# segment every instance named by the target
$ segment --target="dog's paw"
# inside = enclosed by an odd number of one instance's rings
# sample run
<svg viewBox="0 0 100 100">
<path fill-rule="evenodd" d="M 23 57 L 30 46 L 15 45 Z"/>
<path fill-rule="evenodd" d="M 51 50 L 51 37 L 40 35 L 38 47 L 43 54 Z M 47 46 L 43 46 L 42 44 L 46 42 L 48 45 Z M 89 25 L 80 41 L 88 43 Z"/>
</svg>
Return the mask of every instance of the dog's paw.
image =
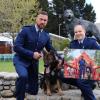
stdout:
<svg viewBox="0 0 100 100">
<path fill-rule="evenodd" d="M 63 91 L 59 91 L 58 94 L 59 95 L 61 96 L 64 95 Z"/>
<path fill-rule="evenodd" d="M 52 95 L 50 91 L 47 91 L 47 96 L 51 96 Z"/>
<path fill-rule="evenodd" d="M 44 94 L 48 94 L 47 93 L 44 89 L 43 93 L 44 91 Z"/>
</svg>

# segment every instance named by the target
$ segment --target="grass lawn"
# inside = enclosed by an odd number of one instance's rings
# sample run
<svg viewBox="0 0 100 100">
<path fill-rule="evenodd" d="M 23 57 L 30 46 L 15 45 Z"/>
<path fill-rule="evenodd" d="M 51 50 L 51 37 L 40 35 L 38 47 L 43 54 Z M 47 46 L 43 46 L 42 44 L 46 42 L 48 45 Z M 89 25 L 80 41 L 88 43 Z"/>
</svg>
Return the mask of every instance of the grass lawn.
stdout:
<svg viewBox="0 0 100 100">
<path fill-rule="evenodd" d="M 15 72 L 15 69 L 14 69 L 12 61 L 0 61 L 0 72 Z"/>
<path fill-rule="evenodd" d="M 15 72 L 15 67 L 14 69 L 13 62 L 11 61 L 0 61 L 0 72 Z M 42 59 L 40 59 L 39 64 L 39 72 L 43 72 L 44 70 L 43 64 L 44 66 L 44 64 Z"/>
</svg>

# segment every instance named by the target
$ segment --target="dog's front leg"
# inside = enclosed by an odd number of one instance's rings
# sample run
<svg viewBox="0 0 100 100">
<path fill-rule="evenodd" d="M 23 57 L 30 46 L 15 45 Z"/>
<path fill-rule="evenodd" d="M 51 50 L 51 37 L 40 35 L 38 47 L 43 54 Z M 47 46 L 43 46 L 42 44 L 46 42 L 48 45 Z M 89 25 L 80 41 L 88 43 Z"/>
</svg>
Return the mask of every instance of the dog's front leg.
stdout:
<svg viewBox="0 0 100 100">
<path fill-rule="evenodd" d="M 46 80 L 46 82 L 47 94 L 49 96 L 51 96 L 51 93 L 50 82 L 49 80 Z"/>
<path fill-rule="evenodd" d="M 57 83 L 58 93 L 59 95 L 63 95 L 63 92 L 61 88 L 61 84 L 59 79 L 57 79 Z"/>
</svg>

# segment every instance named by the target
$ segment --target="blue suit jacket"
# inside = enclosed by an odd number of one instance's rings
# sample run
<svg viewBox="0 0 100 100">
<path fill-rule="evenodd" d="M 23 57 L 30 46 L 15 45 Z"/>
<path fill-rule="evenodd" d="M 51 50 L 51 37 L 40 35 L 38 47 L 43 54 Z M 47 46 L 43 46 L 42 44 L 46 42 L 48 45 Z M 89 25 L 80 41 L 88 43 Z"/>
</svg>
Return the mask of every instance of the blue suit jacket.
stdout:
<svg viewBox="0 0 100 100">
<path fill-rule="evenodd" d="M 27 67 L 32 63 L 36 64 L 34 63 L 38 62 L 37 60 L 33 59 L 33 53 L 36 51 L 41 52 L 43 50 L 44 46 L 48 51 L 53 48 L 51 44 L 49 34 L 44 31 L 42 32 L 38 35 L 38 33 L 37 33 L 34 25 L 32 26 L 24 26 L 18 35 L 14 43 L 14 50 L 16 53 L 13 60 L 14 64 L 22 64 L 22 65 Z"/>
<path fill-rule="evenodd" d="M 79 40 L 73 40 L 70 44 L 70 48 L 73 49 L 96 49 L 100 50 L 100 46 L 96 41 L 96 39 L 92 38 L 87 38 L 87 36 L 84 40 L 82 45 L 80 46 L 79 42 L 77 41 Z"/>
</svg>

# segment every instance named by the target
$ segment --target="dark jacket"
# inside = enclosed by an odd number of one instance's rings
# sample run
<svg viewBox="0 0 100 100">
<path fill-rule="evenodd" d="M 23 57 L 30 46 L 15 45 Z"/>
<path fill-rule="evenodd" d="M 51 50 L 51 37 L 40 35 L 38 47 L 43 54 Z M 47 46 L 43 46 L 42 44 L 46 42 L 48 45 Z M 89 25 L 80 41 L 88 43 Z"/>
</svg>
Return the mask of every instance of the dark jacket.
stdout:
<svg viewBox="0 0 100 100">
<path fill-rule="evenodd" d="M 78 41 L 79 40 L 73 40 L 70 44 L 70 48 L 73 49 L 96 49 L 100 50 L 100 46 L 96 41 L 96 39 L 92 38 L 88 38 L 86 37 L 83 42 L 84 43 L 80 45 Z"/>
<path fill-rule="evenodd" d="M 33 26 L 24 26 L 20 32 L 19 32 L 18 36 L 17 36 L 15 41 L 14 44 L 14 50 L 16 53 L 13 60 L 15 62 L 13 63 L 18 63 L 23 65 L 27 67 L 32 63 L 35 63 L 39 61 L 37 60 L 33 59 L 33 53 L 36 51 L 40 52 L 42 51 L 44 47 L 49 51 L 51 49 L 52 49 L 51 43 L 50 40 L 49 34 L 44 31 L 42 31 L 38 36 L 38 32 L 37 34 L 34 24 Z"/>
</svg>

